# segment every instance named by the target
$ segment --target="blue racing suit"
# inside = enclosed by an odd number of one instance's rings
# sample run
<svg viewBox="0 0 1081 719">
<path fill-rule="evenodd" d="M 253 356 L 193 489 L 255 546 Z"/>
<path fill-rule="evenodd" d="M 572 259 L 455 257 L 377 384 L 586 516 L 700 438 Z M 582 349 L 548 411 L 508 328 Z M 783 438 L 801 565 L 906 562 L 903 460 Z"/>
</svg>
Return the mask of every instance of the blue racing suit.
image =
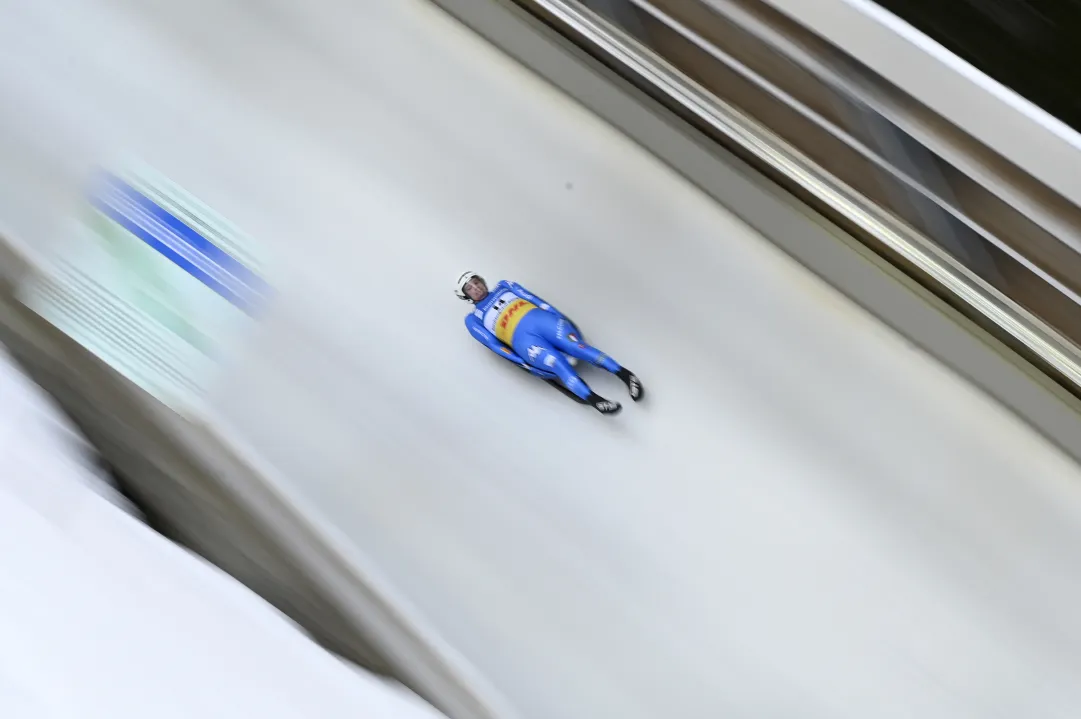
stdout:
<svg viewBox="0 0 1081 719">
<path fill-rule="evenodd" d="M 515 282 L 499 281 L 464 320 L 474 338 L 502 357 L 545 379 L 556 379 L 579 398 L 585 401 L 593 392 L 578 375 L 564 355 L 568 355 L 600 367 L 614 374 L 622 368 L 615 360 L 583 341 L 578 330 L 557 310 Z"/>
</svg>

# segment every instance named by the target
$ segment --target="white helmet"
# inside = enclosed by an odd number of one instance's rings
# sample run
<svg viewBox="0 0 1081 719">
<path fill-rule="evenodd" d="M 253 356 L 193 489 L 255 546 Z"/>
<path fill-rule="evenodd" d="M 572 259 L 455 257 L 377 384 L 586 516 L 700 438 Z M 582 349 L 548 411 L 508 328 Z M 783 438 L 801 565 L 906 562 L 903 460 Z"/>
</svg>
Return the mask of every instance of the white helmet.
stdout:
<svg viewBox="0 0 1081 719">
<path fill-rule="evenodd" d="M 455 293 L 459 299 L 467 301 L 472 301 L 465 293 L 465 286 L 474 279 L 480 279 L 483 283 L 485 279 L 475 272 L 471 271 L 466 271 L 461 274 L 457 281 Z"/>
</svg>

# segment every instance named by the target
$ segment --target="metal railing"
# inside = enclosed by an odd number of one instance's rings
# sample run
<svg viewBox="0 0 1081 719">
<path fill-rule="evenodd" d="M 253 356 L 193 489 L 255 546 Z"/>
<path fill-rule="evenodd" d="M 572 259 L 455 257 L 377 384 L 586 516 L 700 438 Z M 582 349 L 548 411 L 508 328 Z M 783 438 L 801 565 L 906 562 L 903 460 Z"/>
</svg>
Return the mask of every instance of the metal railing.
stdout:
<svg viewBox="0 0 1081 719">
<path fill-rule="evenodd" d="M 1081 291 L 1081 210 L 885 81 L 776 11 L 757 0 L 635 0 L 627 3 L 649 16 L 649 44 L 693 78 L 768 125 L 833 174 L 930 237 L 977 274 L 1077 342 Z M 731 73 L 739 74 L 741 82 L 732 82 Z"/>
</svg>

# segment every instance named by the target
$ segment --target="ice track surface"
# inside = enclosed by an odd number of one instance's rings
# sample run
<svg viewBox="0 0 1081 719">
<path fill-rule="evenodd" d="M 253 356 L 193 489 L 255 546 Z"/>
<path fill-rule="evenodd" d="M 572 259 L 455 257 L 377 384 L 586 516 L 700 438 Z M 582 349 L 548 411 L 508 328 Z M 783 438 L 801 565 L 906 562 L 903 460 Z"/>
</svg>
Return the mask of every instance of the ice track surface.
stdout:
<svg viewBox="0 0 1081 719">
<path fill-rule="evenodd" d="M 245 355 L 215 393 L 214 407 L 337 528 L 355 542 L 527 719 L 780 717 L 833 718 L 1075 717 L 1081 692 L 1081 472 L 1031 430 L 823 284 L 634 144 L 420 1 L 61 0 L 39 3 L 0 0 L 0 154 L 0 220 L 26 238 L 55 232 L 54 209 L 89 164 L 122 149 L 148 160 L 268 244 L 277 258 L 278 302 Z M 582 408 L 492 356 L 466 334 L 451 281 L 466 268 L 520 281 L 572 315 L 595 343 L 640 374 L 651 396 L 612 419 Z M 618 381 L 592 373 L 599 392 L 626 401 Z"/>
</svg>

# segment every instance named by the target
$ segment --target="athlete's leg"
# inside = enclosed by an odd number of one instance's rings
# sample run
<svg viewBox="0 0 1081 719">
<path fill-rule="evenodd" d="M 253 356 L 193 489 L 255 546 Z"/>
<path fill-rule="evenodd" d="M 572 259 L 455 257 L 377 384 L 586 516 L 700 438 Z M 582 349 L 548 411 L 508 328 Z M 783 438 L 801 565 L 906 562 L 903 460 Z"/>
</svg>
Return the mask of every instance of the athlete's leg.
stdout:
<svg viewBox="0 0 1081 719">
<path fill-rule="evenodd" d="M 619 403 L 607 399 L 595 393 L 578 375 L 562 353 L 556 350 L 547 335 L 551 335 L 552 321 L 559 319 L 553 314 L 537 309 L 529 312 L 521 319 L 515 331 L 512 343 L 515 352 L 533 366 L 544 369 L 555 374 L 566 389 L 601 413 L 610 414 L 619 412 L 621 408 Z"/>
<path fill-rule="evenodd" d="M 530 330 L 548 341 L 561 352 L 603 368 L 615 374 L 621 367 L 616 361 L 599 350 L 585 343 L 569 322 L 551 313 L 545 313 L 532 323 Z"/>
<path fill-rule="evenodd" d="M 619 372 L 621 365 L 611 357 L 597 348 L 582 342 L 579 337 L 578 341 L 568 339 L 576 335 L 570 334 L 566 341 L 553 343 L 561 352 L 604 369 L 614 374 Z"/>
<path fill-rule="evenodd" d="M 584 401 L 589 399 L 594 394 L 592 390 L 563 356 L 552 348 L 546 348 L 539 359 L 543 366 L 556 374 L 563 386 Z"/>
<path fill-rule="evenodd" d="M 591 396 L 592 391 L 565 359 L 546 339 L 530 332 L 524 332 L 520 325 L 514 336 L 514 349 L 526 362 L 535 367 L 554 373 L 565 387 L 581 399 L 586 400 Z"/>
<path fill-rule="evenodd" d="M 639 401 L 645 392 L 641 382 L 635 374 L 598 349 L 584 342 L 571 325 L 563 319 L 547 313 L 551 319 L 537 323 L 537 329 L 542 336 L 550 340 L 555 347 L 562 352 L 602 368 L 616 375 L 625 383 L 633 400 Z"/>
</svg>

